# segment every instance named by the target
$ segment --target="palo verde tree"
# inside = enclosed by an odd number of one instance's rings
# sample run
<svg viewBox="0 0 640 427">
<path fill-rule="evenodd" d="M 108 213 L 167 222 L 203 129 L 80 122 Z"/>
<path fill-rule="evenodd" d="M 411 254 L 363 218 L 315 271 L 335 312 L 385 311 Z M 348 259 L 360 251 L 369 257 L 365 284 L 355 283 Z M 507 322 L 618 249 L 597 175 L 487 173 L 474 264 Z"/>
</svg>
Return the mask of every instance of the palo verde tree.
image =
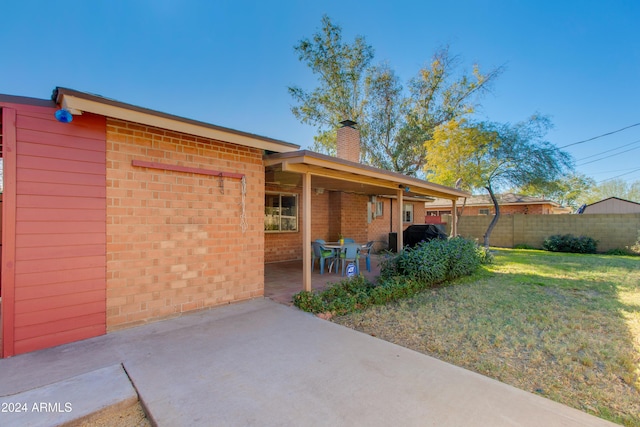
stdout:
<svg viewBox="0 0 640 427">
<path fill-rule="evenodd" d="M 503 69 L 497 68 L 482 74 L 478 66 L 474 65 L 472 73 L 458 72 L 460 61 L 458 57 L 450 54 L 448 48 L 442 48 L 435 53 L 430 63 L 418 71 L 417 75 L 408 82 L 406 91 L 389 64 L 373 65 L 374 49 L 361 37 L 357 37 L 352 44 L 343 42 L 341 28 L 324 15 L 321 28 L 311 39 L 304 38 L 294 47 L 301 61 L 306 64 L 317 77 L 319 86 L 310 92 L 297 87 L 289 87 L 289 92 L 296 104 L 292 109 L 293 115 L 303 123 L 317 126 L 313 150 L 330 154 L 335 153 L 335 133 L 340 121 L 347 119 L 356 121 L 360 126 L 363 160 L 370 165 L 410 175 L 422 175 L 426 152 L 424 142 L 431 138 L 436 127 L 451 120 L 468 116 L 474 112 L 479 98 L 488 91 L 490 86 Z"/>
<path fill-rule="evenodd" d="M 427 141 L 428 149 L 426 160 L 427 177 L 432 181 L 448 185 L 461 178 L 467 190 L 485 189 L 490 196 L 496 212 L 484 235 L 484 246 L 489 247 L 491 233 L 500 218 L 500 206 L 495 194 L 496 190 L 507 188 L 542 187 L 557 179 L 572 167 L 570 155 L 558 149 L 543 139 L 551 125 L 547 117 L 533 116 L 529 120 L 514 125 L 486 122 L 470 123 L 465 120 L 449 122 L 437 128 L 432 139 Z"/>
</svg>

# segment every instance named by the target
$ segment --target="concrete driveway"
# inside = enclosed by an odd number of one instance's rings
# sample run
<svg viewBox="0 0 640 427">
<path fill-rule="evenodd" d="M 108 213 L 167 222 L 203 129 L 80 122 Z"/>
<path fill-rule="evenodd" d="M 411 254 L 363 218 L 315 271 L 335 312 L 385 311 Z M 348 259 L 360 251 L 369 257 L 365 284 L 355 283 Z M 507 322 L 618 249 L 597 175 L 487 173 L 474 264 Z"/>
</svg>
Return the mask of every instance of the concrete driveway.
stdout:
<svg viewBox="0 0 640 427">
<path fill-rule="evenodd" d="M 396 426 L 602 426 L 611 424 L 581 412 L 421 354 L 332 323 L 266 299 L 257 299 L 113 333 L 100 337 L 19 356 L 0 361 L 0 402 L 16 402 L 27 399 L 71 404 L 76 414 L 89 410 L 110 388 L 120 364 L 124 367 L 152 421 L 161 426 Z M 0 425 L 55 425 L 73 414 L 33 414 L 0 412 Z"/>
</svg>

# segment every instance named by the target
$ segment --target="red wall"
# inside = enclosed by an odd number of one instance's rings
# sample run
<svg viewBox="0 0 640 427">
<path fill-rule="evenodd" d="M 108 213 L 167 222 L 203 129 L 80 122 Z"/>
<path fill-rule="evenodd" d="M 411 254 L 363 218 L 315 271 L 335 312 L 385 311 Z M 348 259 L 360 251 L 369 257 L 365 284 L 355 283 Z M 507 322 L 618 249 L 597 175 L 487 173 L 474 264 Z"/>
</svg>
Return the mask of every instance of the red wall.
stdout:
<svg viewBox="0 0 640 427">
<path fill-rule="evenodd" d="M 3 357 L 75 341 L 106 333 L 106 295 L 105 290 L 106 252 L 105 143 L 106 125 L 104 117 L 87 114 L 75 116 L 71 124 L 58 123 L 54 117 L 55 108 L 29 105 L 14 105 L 16 124 L 3 122 L 3 131 L 10 136 L 15 129 L 15 140 L 4 138 L 5 168 L 3 255 Z"/>
</svg>

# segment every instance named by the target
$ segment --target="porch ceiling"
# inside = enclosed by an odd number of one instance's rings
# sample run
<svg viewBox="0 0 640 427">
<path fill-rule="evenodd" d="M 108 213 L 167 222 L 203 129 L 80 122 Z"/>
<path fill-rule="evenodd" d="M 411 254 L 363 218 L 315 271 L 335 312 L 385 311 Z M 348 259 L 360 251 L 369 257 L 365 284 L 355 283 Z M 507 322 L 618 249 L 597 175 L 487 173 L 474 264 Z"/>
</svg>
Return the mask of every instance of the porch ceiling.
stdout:
<svg viewBox="0 0 640 427">
<path fill-rule="evenodd" d="M 396 173 L 305 150 L 293 152 L 274 154 L 265 156 L 266 176 L 266 183 L 275 183 L 279 185 L 297 187 L 301 186 L 301 173 L 311 173 L 311 187 L 316 190 L 320 189 L 370 195 L 377 195 L 396 196 L 399 188 L 409 188 L 405 191 L 404 196 L 422 198 L 426 196 L 443 198 L 453 200 L 462 197 L 469 197 L 469 193 L 452 188 Z"/>
</svg>

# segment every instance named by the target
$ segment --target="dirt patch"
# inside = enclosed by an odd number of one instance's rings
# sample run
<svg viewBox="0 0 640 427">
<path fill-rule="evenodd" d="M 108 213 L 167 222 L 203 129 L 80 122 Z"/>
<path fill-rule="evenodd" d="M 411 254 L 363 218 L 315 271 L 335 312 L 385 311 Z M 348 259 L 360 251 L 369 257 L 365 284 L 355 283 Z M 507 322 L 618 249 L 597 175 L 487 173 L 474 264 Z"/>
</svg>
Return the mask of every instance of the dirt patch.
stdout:
<svg viewBox="0 0 640 427">
<path fill-rule="evenodd" d="M 86 421 L 78 425 L 81 427 L 151 427 L 152 425 L 146 415 L 139 401 L 136 404 L 119 411 L 108 411 L 104 414 Z"/>
</svg>

